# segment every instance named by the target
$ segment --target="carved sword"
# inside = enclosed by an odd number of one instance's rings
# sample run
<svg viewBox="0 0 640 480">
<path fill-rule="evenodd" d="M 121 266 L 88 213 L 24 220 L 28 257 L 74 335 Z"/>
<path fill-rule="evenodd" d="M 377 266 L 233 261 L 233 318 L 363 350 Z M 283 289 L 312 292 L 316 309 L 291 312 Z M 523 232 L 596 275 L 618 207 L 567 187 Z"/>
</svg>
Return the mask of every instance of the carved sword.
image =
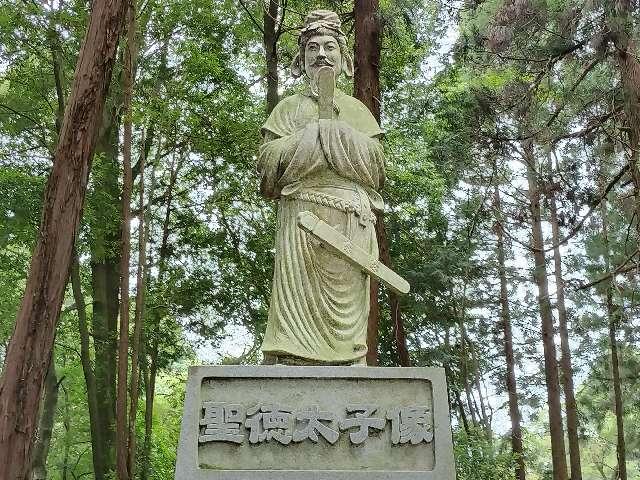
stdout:
<svg viewBox="0 0 640 480">
<path fill-rule="evenodd" d="M 405 294 L 409 292 L 410 286 L 406 280 L 383 264 L 375 257 L 371 255 L 325 222 L 309 211 L 304 211 L 298 214 L 297 221 L 298 227 L 310 234 L 322 242 L 323 246 L 337 256 L 353 265 L 361 268 L 364 272 L 377 278 L 398 294 Z"/>
</svg>

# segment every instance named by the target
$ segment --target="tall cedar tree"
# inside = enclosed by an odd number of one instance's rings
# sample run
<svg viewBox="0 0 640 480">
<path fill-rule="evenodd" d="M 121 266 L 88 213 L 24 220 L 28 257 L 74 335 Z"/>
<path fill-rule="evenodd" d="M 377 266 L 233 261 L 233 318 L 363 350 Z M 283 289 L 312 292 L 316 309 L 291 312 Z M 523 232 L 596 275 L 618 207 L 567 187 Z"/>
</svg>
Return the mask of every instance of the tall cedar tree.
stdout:
<svg viewBox="0 0 640 480">
<path fill-rule="evenodd" d="M 0 479 L 25 480 L 29 478 L 30 452 L 38 417 L 42 386 L 50 364 L 54 338 L 72 258 L 73 245 L 83 206 L 93 152 L 109 85 L 126 7 L 126 0 L 94 0 L 88 28 L 78 59 L 74 80 L 44 197 L 42 219 L 23 298 L 5 360 L 5 368 L 0 385 Z"/>
<path fill-rule="evenodd" d="M 354 59 L 355 64 L 354 85 L 354 95 L 369 108 L 376 120 L 380 123 L 381 117 L 380 61 L 381 57 L 381 25 L 379 15 L 379 0 L 356 0 L 354 4 L 355 28 L 355 36 Z M 367 364 L 374 366 L 378 364 L 378 335 L 380 311 L 378 298 L 379 282 L 372 277 L 370 291 L 370 309 L 368 321 L 367 342 L 368 346 L 367 359 Z M 406 343 L 405 331 L 401 316 L 398 296 L 395 292 L 389 291 L 390 306 L 393 331 L 398 353 L 398 362 L 403 366 L 410 366 L 410 360 Z M 379 258 L 388 267 L 392 267 L 389 251 L 389 245 L 382 212 L 376 212 L 376 232 L 379 249 Z"/>
<path fill-rule="evenodd" d="M 614 299 L 615 275 L 606 281 L 606 309 L 607 313 L 612 381 L 613 385 L 613 409 L 616 419 L 616 446 L 617 468 L 614 476 L 615 480 L 627 480 L 626 455 L 626 445 L 624 431 L 624 406 L 622 397 L 617 332 L 618 326 L 621 319 L 621 309 Z M 610 248 L 607 199 L 604 199 L 600 206 L 602 226 L 602 236 L 604 248 L 605 272 L 612 272 Z"/>
<path fill-rule="evenodd" d="M 132 186 L 133 182 L 131 161 L 132 139 L 132 99 L 135 74 L 134 67 L 136 29 L 135 14 L 135 0 L 130 0 L 128 9 L 127 22 L 127 38 L 124 62 L 123 82 L 124 100 L 123 172 L 122 212 L 121 283 L 120 324 L 119 337 L 116 418 L 116 470 L 118 480 L 128 480 L 130 475 L 128 464 L 128 441 L 129 437 L 127 401 L 128 388 L 128 376 L 130 305 L 129 283 L 130 255 L 130 225 Z"/>
<path fill-rule="evenodd" d="M 564 433 L 559 383 L 559 377 L 554 336 L 553 314 L 549 297 L 548 275 L 544 247 L 541 213 L 541 200 L 539 172 L 536 167 L 534 142 L 530 139 L 523 142 L 524 160 L 526 166 L 531 219 L 531 247 L 535 263 L 533 275 L 533 279 L 538 289 L 538 300 L 541 322 L 542 337 L 544 353 L 544 364 L 549 414 L 549 424 L 551 439 L 551 448 L 553 471 L 553 480 L 567 480 L 568 477 L 564 439 Z"/>
<path fill-rule="evenodd" d="M 568 317 L 565 299 L 565 283 L 562 271 L 562 260 L 559 242 L 561 238 L 556 199 L 556 186 L 554 182 L 553 168 L 550 153 L 547 157 L 548 175 L 551 183 L 547 187 L 552 235 L 554 266 L 554 272 L 556 288 L 556 298 L 561 346 L 561 358 L 562 382 L 564 389 L 567 426 L 567 436 L 569 449 L 571 480 L 582 480 L 582 471 L 580 455 L 579 434 L 579 423 L 573 376 L 572 356 L 569 339 Z"/>
<path fill-rule="evenodd" d="M 512 451 L 515 456 L 515 475 L 517 480 L 525 480 L 526 472 L 523 447 L 521 421 L 522 419 L 518 401 L 516 376 L 515 371 L 515 358 L 513 344 L 513 339 L 509 301 L 509 294 L 505 263 L 505 249 L 502 208 L 499 188 L 496 182 L 494 186 L 494 204 L 496 219 L 497 255 L 500 284 L 500 315 L 504 339 L 504 349 L 506 364 L 506 372 L 505 376 L 508 396 L 509 412 L 511 423 L 511 437 Z"/>
<path fill-rule="evenodd" d="M 152 318 L 151 333 L 151 343 L 148 347 L 150 350 L 147 377 L 145 381 L 145 430 L 142 459 L 142 470 L 140 476 L 141 480 L 146 480 L 152 472 L 151 467 L 151 445 L 153 438 L 153 416 L 155 392 L 158 368 L 162 316 L 155 311 Z M 165 212 L 162 230 L 162 237 L 157 264 L 158 268 L 157 284 L 163 286 L 169 258 L 169 238 L 172 212 L 175 207 L 173 203 L 178 176 L 182 163 L 182 159 L 176 161 L 175 153 L 170 166 L 169 183 L 166 191 Z"/>
</svg>

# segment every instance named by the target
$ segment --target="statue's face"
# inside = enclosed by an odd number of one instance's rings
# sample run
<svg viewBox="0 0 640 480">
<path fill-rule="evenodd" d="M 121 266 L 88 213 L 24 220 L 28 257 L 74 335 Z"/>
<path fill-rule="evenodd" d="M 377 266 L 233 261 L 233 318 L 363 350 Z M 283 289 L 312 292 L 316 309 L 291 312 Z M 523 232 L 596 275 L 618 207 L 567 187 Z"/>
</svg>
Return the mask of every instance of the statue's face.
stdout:
<svg viewBox="0 0 640 480">
<path fill-rule="evenodd" d="M 311 79 L 315 78 L 320 67 L 325 66 L 330 66 L 335 70 L 336 79 L 342 71 L 342 55 L 338 41 L 334 36 L 328 35 L 317 35 L 311 37 L 307 42 L 305 46 L 305 73 Z"/>
</svg>

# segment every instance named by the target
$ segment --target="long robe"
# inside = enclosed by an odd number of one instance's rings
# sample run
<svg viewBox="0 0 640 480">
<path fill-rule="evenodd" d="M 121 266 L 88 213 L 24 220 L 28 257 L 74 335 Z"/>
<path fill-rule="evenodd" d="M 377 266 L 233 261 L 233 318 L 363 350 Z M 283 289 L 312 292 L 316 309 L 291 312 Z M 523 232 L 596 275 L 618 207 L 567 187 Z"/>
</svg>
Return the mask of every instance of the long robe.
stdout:
<svg viewBox="0 0 640 480">
<path fill-rule="evenodd" d="M 328 251 L 316 240 L 297 226 L 297 214 L 303 211 L 312 212 L 373 256 L 378 256 L 373 210 L 384 208 L 378 191 L 384 182 L 384 163 L 382 149 L 378 137 L 383 133 L 368 109 L 356 99 L 337 90 L 334 102 L 336 112 L 333 120 L 318 120 L 318 102 L 309 94 L 299 94 L 283 99 L 275 108 L 263 127 L 264 141 L 260 149 L 258 168 L 261 178 L 261 193 L 267 198 L 279 200 L 274 277 L 268 322 L 262 349 L 269 356 L 289 356 L 319 363 L 356 363 L 367 354 L 366 338 L 369 307 L 369 277 L 360 270 Z"/>
</svg>

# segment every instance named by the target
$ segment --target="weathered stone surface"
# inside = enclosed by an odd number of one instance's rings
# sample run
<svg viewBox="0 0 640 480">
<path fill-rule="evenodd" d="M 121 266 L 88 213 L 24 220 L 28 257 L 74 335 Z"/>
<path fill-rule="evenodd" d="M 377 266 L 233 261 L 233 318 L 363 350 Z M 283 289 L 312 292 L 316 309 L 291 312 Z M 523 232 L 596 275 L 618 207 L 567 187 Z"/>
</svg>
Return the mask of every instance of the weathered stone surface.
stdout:
<svg viewBox="0 0 640 480">
<path fill-rule="evenodd" d="M 417 368 L 241 366 L 190 368 L 176 472 L 176 480 L 418 480 L 454 480 L 454 470 L 446 386 L 443 371 L 439 369 Z"/>
<path fill-rule="evenodd" d="M 357 364 L 362 362 L 367 352 L 366 342 L 370 295 L 370 276 L 348 255 L 336 255 L 313 235 L 298 227 L 298 213 L 308 212 L 320 219 L 369 259 L 378 257 L 374 212 L 384 208 L 379 192 L 385 180 L 383 150 L 380 141 L 383 132 L 367 107 L 358 100 L 338 90 L 334 80 L 342 74 L 353 75 L 353 66 L 338 14 L 319 9 L 306 16 L 299 40 L 299 50 L 291 68 L 295 76 L 304 76 L 308 86 L 304 92 L 281 99 L 262 127 L 263 141 L 259 151 L 257 169 L 260 176 L 260 192 L 266 198 L 278 201 L 278 221 L 276 234 L 274 278 L 267 327 L 262 348 L 266 358 L 285 356 L 301 364 Z"/>
<path fill-rule="evenodd" d="M 349 239 L 310 212 L 306 211 L 298 214 L 298 226 L 322 242 L 323 247 L 327 249 L 338 257 L 343 259 L 382 282 L 398 294 L 405 294 L 409 292 L 410 286 L 408 282 L 379 261 L 377 256 L 373 256 L 356 245 Z"/>
</svg>

